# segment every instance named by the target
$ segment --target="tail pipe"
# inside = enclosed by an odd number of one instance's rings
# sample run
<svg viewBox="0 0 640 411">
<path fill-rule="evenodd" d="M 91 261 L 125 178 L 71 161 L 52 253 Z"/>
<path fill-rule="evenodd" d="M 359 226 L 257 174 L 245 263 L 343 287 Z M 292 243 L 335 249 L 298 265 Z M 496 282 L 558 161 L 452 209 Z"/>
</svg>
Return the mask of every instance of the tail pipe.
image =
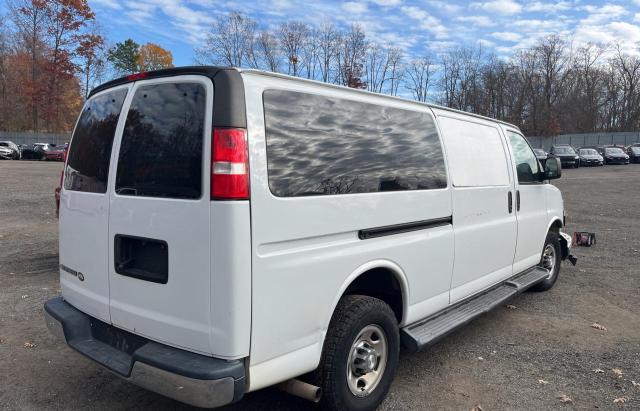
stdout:
<svg viewBox="0 0 640 411">
<path fill-rule="evenodd" d="M 277 388 L 292 395 L 317 403 L 320 401 L 322 393 L 320 387 L 301 381 L 297 379 L 290 379 L 292 380 L 285 381 L 277 385 Z"/>
</svg>

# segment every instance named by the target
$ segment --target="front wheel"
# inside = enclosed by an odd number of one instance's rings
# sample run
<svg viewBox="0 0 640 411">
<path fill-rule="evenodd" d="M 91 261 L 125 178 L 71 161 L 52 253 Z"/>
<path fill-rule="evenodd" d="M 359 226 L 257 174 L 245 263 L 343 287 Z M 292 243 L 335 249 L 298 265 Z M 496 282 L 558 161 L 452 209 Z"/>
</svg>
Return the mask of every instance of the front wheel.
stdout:
<svg viewBox="0 0 640 411">
<path fill-rule="evenodd" d="M 338 411 L 349 410 L 374 410 L 384 399 L 390 387 L 397 368 L 399 351 L 399 333 L 397 320 L 389 305 L 377 298 L 358 295 L 348 295 L 341 299 L 331 320 L 324 346 L 321 362 L 316 374 L 322 389 L 321 407 L 325 409 Z"/>
<path fill-rule="evenodd" d="M 561 247 L 558 233 L 552 232 L 548 232 L 543 250 L 539 266 L 549 271 L 549 276 L 531 288 L 532 291 L 546 291 L 552 288 L 557 280 L 559 274 L 561 262 Z"/>
</svg>

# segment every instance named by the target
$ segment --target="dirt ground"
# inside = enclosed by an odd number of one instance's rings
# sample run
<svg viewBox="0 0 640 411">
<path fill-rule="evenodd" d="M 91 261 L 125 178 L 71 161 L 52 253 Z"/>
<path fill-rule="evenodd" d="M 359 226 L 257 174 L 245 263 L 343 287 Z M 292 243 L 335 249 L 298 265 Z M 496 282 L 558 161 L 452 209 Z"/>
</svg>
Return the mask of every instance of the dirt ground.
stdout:
<svg viewBox="0 0 640 411">
<path fill-rule="evenodd" d="M 479 404 L 483 410 L 599 409 L 640 409 L 640 192 L 640 165 L 565 170 L 563 178 L 555 183 L 563 190 L 568 217 L 567 233 L 580 230 L 597 232 L 596 247 L 574 249 L 579 261 L 576 268 L 564 263 L 556 287 L 545 293 L 525 293 L 509 302 L 517 308 L 500 307 L 446 338 L 436 345 L 416 354 L 402 354 L 397 377 L 381 410 L 437 409 L 468 410 Z M 182 410 L 190 407 L 127 383 L 71 350 L 48 333 L 41 315 L 44 301 L 58 295 L 57 221 L 53 201 L 53 190 L 59 178 L 61 163 L 0 161 L 0 409 L 123 410 L 127 409 Z M 246 395 L 244 400 L 224 409 L 233 410 L 288 410 L 313 408 L 311 404 L 273 389 L 268 389 Z M 573 403 L 561 403 L 560 396 L 568 396 Z M 592 328 L 594 322 L 606 327 L 606 331 Z"/>
</svg>

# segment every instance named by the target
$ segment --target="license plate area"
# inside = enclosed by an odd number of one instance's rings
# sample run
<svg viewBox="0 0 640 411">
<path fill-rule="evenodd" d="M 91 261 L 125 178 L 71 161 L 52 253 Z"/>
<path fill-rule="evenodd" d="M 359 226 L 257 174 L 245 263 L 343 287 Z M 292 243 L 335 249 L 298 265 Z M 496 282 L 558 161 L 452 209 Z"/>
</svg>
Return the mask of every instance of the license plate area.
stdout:
<svg viewBox="0 0 640 411">
<path fill-rule="evenodd" d="M 168 283 L 168 246 L 166 241 L 142 237 L 117 234 L 114 240 L 114 265 L 116 273 L 122 275 L 146 281 L 163 284 Z"/>
</svg>

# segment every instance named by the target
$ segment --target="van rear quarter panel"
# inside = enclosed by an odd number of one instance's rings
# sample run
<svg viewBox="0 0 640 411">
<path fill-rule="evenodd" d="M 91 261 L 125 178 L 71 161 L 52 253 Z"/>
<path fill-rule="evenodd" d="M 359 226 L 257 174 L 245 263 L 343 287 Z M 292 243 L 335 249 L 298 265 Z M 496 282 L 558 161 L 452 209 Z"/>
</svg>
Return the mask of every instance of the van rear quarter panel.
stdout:
<svg viewBox="0 0 640 411">
<path fill-rule="evenodd" d="M 305 82 L 243 72 L 247 110 L 251 179 L 252 280 L 252 318 L 250 372 L 250 391 L 314 370 L 319 361 L 326 330 L 341 293 L 365 266 L 373 267 L 377 264 L 395 267 L 406 284 L 404 323 L 409 323 L 445 307 L 449 301 L 448 295 L 453 261 L 453 233 L 450 225 L 408 233 L 364 240 L 358 239 L 358 230 L 451 216 L 451 196 L 449 187 L 443 189 L 283 198 L 272 195 L 268 183 L 265 128 L 262 94 L 265 89 L 291 90 L 418 111 L 431 115 L 427 106 Z"/>
</svg>

